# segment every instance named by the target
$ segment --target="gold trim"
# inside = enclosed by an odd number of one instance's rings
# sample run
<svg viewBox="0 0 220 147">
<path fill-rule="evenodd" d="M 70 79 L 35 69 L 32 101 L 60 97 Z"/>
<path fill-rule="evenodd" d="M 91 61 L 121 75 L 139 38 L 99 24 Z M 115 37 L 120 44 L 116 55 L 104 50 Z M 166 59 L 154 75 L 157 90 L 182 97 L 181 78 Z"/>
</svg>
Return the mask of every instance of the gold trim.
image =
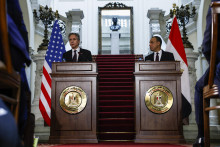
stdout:
<svg viewBox="0 0 220 147">
<path fill-rule="evenodd" d="M 82 111 L 83 111 L 86 106 L 87 101 L 87 97 L 85 91 L 79 87 L 75 86 L 71 86 L 66 88 L 62 91 L 62 92 L 60 96 L 60 107 L 66 112 L 70 114 L 76 114 L 81 112 Z"/>
<path fill-rule="evenodd" d="M 135 140 L 100 140 L 98 141 L 111 142 L 129 142 L 127 141 L 132 142 Z"/>
<path fill-rule="evenodd" d="M 130 134 L 135 133 L 137 132 L 96 132 L 99 134 Z"/>
<path fill-rule="evenodd" d="M 163 86 L 154 86 L 150 88 L 146 93 L 145 99 L 145 103 L 148 109 L 152 112 L 160 114 L 165 113 L 168 111 L 169 111 L 173 104 L 173 96 L 171 92 L 167 87 Z"/>
</svg>

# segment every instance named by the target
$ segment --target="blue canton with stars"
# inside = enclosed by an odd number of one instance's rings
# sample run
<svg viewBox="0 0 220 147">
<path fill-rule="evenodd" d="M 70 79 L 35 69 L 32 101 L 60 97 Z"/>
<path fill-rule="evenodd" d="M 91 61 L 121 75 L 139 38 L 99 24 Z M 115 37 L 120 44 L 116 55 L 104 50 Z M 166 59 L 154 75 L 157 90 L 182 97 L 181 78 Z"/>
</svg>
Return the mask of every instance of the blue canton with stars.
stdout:
<svg viewBox="0 0 220 147">
<path fill-rule="evenodd" d="M 45 59 L 50 67 L 51 69 L 52 67 L 52 62 L 62 62 L 62 57 L 63 53 L 65 53 L 66 52 L 64 44 L 62 38 L 61 32 L 59 27 L 58 20 L 56 20 L 54 24 L 50 39 L 49 45 L 48 46 L 48 50 L 47 50 Z"/>
</svg>

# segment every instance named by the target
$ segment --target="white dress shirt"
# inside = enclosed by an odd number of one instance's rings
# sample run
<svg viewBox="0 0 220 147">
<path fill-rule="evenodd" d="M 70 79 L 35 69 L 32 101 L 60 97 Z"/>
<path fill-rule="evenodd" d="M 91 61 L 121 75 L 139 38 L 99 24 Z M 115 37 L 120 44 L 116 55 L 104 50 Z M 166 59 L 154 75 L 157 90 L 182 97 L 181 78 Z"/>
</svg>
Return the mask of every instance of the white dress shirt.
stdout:
<svg viewBox="0 0 220 147">
<path fill-rule="evenodd" d="M 161 50 L 158 52 L 154 52 L 154 61 L 156 61 L 156 54 L 158 53 L 159 58 L 159 62 L 160 61 L 162 54 L 162 50 Z"/>
</svg>

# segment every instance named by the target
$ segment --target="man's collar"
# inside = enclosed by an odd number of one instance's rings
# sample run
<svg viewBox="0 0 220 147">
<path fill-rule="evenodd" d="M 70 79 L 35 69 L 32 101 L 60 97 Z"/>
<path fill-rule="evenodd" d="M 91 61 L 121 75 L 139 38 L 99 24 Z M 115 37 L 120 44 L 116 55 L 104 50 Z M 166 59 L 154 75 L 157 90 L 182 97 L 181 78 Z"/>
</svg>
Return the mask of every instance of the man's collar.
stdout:
<svg viewBox="0 0 220 147">
<path fill-rule="evenodd" d="M 162 54 L 162 48 L 160 51 L 154 53 L 156 53 Z"/>
<path fill-rule="evenodd" d="M 76 48 L 78 49 L 72 49 L 73 51 L 77 50 L 77 52 L 80 52 L 80 47 Z"/>
</svg>

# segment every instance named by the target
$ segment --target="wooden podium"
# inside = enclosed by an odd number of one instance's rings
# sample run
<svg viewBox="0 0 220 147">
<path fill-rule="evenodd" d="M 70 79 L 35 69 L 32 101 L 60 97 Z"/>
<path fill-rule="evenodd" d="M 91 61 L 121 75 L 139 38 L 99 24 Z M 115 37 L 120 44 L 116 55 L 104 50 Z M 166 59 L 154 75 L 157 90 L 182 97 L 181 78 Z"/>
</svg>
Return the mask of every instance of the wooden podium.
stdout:
<svg viewBox="0 0 220 147">
<path fill-rule="evenodd" d="M 50 137 L 49 139 L 50 143 L 60 143 L 64 144 L 73 143 L 98 143 L 96 132 L 96 94 L 97 88 L 96 90 L 97 74 L 97 67 L 95 62 L 80 63 L 80 62 L 75 63 L 67 62 L 61 63 L 53 63 L 52 68 L 52 75 L 51 73 L 52 80 L 52 84 L 51 107 L 51 120 Z M 60 97 L 63 90 L 71 86 L 76 86 L 81 88 L 86 94 L 87 98 L 87 102 L 85 107 L 80 113 L 74 114 L 70 114 L 66 112 L 61 108 L 60 103 Z"/>
<path fill-rule="evenodd" d="M 183 143 L 185 142 L 183 134 L 182 119 L 181 113 L 182 109 L 181 86 L 181 79 L 180 62 L 170 62 L 135 62 L 135 70 L 134 74 L 135 78 L 136 94 L 136 133 L 135 142 L 138 143 Z M 147 107 L 145 101 L 145 97 L 148 90 L 155 86 L 163 86 L 169 89 L 173 96 L 173 103 L 170 109 L 165 113 L 157 113 L 153 112 Z"/>
</svg>

